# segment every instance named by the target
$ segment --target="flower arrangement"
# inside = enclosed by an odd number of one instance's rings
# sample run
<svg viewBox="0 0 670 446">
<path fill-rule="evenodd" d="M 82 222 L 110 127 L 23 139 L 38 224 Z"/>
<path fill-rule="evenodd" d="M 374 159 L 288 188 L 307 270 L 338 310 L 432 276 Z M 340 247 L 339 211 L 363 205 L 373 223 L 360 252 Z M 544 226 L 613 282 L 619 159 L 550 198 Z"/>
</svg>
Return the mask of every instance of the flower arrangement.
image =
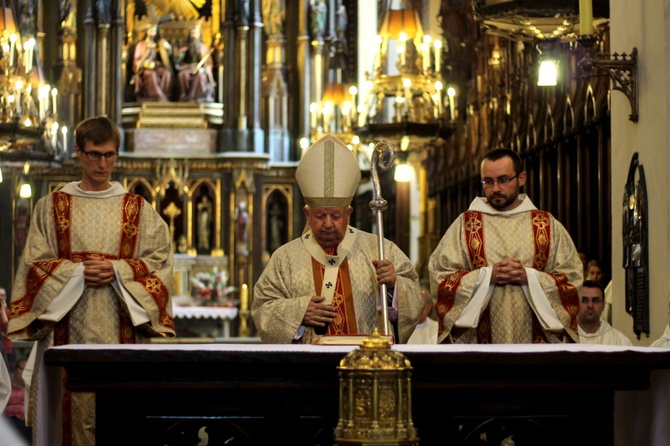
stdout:
<svg viewBox="0 0 670 446">
<path fill-rule="evenodd" d="M 211 272 L 200 272 L 191 278 L 192 292 L 193 299 L 197 302 L 203 305 L 223 305 L 227 304 L 232 306 L 234 303 L 231 299 L 231 294 L 238 289 L 232 286 L 227 286 L 228 278 L 227 272 L 223 271 L 218 272 L 216 269 Z"/>
</svg>

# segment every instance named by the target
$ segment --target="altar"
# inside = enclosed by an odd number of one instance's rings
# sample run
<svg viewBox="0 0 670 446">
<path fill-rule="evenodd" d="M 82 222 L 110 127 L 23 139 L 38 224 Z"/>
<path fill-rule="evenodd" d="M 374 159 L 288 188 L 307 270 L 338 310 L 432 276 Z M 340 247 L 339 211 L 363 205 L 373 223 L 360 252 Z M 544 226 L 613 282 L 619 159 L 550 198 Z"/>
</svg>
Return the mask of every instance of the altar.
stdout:
<svg viewBox="0 0 670 446">
<path fill-rule="evenodd" d="M 354 346 L 203 344 L 152 344 L 144 345 L 71 345 L 46 350 L 40 384 L 44 406 L 37 420 L 44 436 L 57 431 L 57 403 L 63 380 L 61 371 L 67 371 L 66 386 L 71 391 L 97 392 L 97 444 L 195 445 L 205 432 L 211 444 L 244 445 L 288 444 L 310 446 L 334 444 L 333 431 L 338 421 L 339 396 L 338 363 Z M 670 350 L 641 347 L 624 347 L 570 344 L 534 345 L 393 345 L 411 362 L 412 415 L 422 445 L 498 445 L 508 437 L 518 446 L 529 445 L 558 446 L 571 445 L 668 446 L 670 439 Z"/>
<path fill-rule="evenodd" d="M 228 339 L 231 337 L 231 322 L 238 316 L 238 307 L 189 306 L 173 305 L 173 315 L 175 319 L 175 324 L 179 330 L 180 319 L 189 322 L 189 328 L 193 330 L 195 334 L 201 337 L 221 338 Z M 190 323 L 192 320 L 195 324 Z"/>
</svg>

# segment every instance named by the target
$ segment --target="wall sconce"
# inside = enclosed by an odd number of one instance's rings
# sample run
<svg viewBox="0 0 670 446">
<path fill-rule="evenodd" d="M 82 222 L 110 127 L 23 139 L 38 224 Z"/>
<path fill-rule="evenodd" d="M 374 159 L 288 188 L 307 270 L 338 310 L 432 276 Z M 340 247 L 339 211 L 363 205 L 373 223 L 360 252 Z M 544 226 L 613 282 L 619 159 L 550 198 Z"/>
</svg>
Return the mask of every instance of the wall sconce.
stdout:
<svg viewBox="0 0 670 446">
<path fill-rule="evenodd" d="M 543 58 L 540 62 L 538 77 L 537 86 L 556 86 L 558 77 L 557 72 L 557 62 L 553 59 Z"/>
<path fill-rule="evenodd" d="M 578 39 L 579 45 L 586 49 L 586 55 L 577 63 L 584 72 L 582 78 L 588 78 L 597 76 L 601 73 L 607 74 L 613 83 L 612 89 L 620 91 L 628 98 L 631 108 L 631 113 L 628 118 L 634 122 L 638 122 L 639 117 L 638 110 L 638 97 L 637 90 L 638 86 L 637 77 L 637 48 L 634 48 L 630 54 L 622 53 L 607 54 L 598 52 L 597 46 L 597 38 L 591 35 L 585 35 Z"/>
</svg>

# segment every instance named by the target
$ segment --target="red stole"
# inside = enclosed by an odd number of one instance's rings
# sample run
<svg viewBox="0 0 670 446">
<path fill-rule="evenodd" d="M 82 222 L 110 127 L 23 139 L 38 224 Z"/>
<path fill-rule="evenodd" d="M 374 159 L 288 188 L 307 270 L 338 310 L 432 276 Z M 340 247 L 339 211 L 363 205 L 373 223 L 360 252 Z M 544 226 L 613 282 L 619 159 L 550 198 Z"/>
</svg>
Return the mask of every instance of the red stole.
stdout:
<svg viewBox="0 0 670 446">
<path fill-rule="evenodd" d="M 466 244 L 472 271 L 489 265 L 486 258 L 483 225 L 483 213 L 474 211 L 465 211 L 464 216 L 464 224 Z M 545 270 L 551 247 L 551 232 L 550 217 L 548 212 L 534 209 L 531 213 L 531 221 L 534 238 L 534 258 L 532 267 L 540 272 Z M 439 288 L 436 309 L 441 320 L 452 309 L 457 290 L 464 275 L 470 271 L 460 270 L 444 280 Z M 549 273 L 555 280 L 563 306 L 571 316 L 570 328 L 576 331 L 576 315 L 579 309 L 578 294 L 576 288 L 568 282 L 567 276 L 560 274 L 554 275 Z M 489 306 L 481 314 L 477 332 L 478 343 L 492 343 Z M 546 343 L 547 340 L 538 318 L 533 314 L 532 335 L 533 343 Z M 444 332 L 441 324 L 439 331 Z"/>
<path fill-rule="evenodd" d="M 341 335 L 358 334 L 356 319 L 353 301 L 353 296 L 347 258 L 345 259 L 339 267 L 332 304 L 337 312 L 336 318 L 328 327 L 327 335 Z M 326 267 L 312 257 L 312 269 L 316 295 L 321 295 L 321 291 Z M 337 248 L 333 247 L 325 250 L 328 255 L 336 255 Z"/>
</svg>

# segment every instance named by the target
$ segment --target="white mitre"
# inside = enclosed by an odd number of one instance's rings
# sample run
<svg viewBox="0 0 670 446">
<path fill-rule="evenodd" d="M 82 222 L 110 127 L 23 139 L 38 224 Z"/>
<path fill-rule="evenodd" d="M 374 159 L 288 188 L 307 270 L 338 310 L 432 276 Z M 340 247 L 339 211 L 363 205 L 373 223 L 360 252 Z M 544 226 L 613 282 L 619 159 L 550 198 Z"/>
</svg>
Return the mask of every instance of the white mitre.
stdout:
<svg viewBox="0 0 670 446">
<path fill-rule="evenodd" d="M 349 206 L 360 183 L 361 173 L 356 156 L 341 140 L 331 134 L 327 134 L 310 146 L 303 156 L 297 168 L 295 176 L 306 203 L 309 207 L 345 207 Z"/>
</svg>

